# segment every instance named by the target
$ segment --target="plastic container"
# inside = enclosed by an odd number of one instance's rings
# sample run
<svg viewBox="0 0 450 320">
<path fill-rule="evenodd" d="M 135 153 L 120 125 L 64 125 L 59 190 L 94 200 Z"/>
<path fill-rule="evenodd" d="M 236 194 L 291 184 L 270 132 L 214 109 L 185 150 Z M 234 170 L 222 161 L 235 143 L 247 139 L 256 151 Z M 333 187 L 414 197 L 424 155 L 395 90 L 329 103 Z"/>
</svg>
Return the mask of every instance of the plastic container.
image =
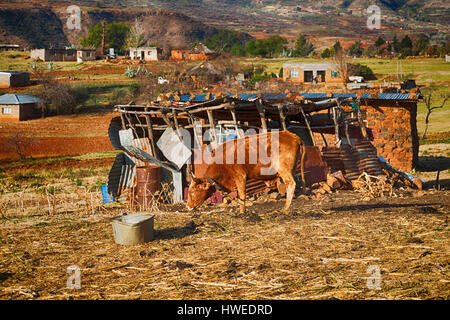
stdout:
<svg viewBox="0 0 450 320">
<path fill-rule="evenodd" d="M 115 242 L 118 244 L 127 245 L 135 245 L 143 243 L 152 241 L 154 237 L 154 215 L 149 213 L 138 213 L 134 214 L 126 215 L 116 217 L 111 219 L 114 235 Z"/>
<path fill-rule="evenodd" d="M 102 194 L 103 202 L 104 205 L 110 203 L 112 203 L 114 201 L 114 197 L 109 194 L 108 191 L 108 186 L 106 185 L 102 185 L 101 190 Z"/>
</svg>

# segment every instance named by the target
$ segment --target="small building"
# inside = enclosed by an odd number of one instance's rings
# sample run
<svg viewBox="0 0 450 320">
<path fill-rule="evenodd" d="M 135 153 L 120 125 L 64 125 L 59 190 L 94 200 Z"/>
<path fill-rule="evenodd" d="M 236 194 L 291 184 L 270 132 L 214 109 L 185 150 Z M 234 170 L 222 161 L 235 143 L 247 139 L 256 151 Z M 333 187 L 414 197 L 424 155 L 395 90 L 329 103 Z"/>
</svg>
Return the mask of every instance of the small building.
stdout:
<svg viewBox="0 0 450 320">
<path fill-rule="evenodd" d="M 186 76 L 190 77 L 195 81 L 202 79 L 206 80 L 210 82 L 217 82 L 223 80 L 225 77 L 224 73 L 211 63 L 207 61 L 205 61 L 187 71 L 185 74 Z"/>
<path fill-rule="evenodd" d="M 156 61 L 157 61 L 161 59 L 162 53 L 162 49 L 155 47 L 139 47 L 137 48 L 129 48 L 130 52 L 130 58 L 133 60 Z"/>
<path fill-rule="evenodd" d="M 450 55 L 446 55 L 445 58 L 446 62 L 450 62 Z"/>
<path fill-rule="evenodd" d="M 31 50 L 30 55 L 31 59 L 44 61 L 77 61 L 77 50 L 75 49 L 49 49 L 43 48 L 45 49 L 35 49 Z"/>
<path fill-rule="evenodd" d="M 283 80 L 285 81 L 303 83 L 343 83 L 339 73 L 338 69 L 334 64 L 328 63 L 283 63 Z"/>
<path fill-rule="evenodd" d="M 21 121 L 39 118 L 42 114 L 38 106 L 39 98 L 31 95 L 23 94 L 7 94 L 0 96 L 0 121 Z"/>
<path fill-rule="evenodd" d="M 77 62 L 90 61 L 95 60 L 96 58 L 96 49 L 80 49 L 78 50 L 77 51 Z"/>
<path fill-rule="evenodd" d="M 30 74 L 29 72 L 21 71 L 0 71 L 0 88 L 5 88 L 18 87 L 25 86 L 29 85 L 30 79 Z"/>
<path fill-rule="evenodd" d="M 20 50 L 20 46 L 16 44 L 0 44 L 0 51 L 16 51 Z"/>
<path fill-rule="evenodd" d="M 170 60 L 181 61 L 188 60 L 191 61 L 205 61 L 210 60 L 216 57 L 218 54 L 211 50 L 203 44 L 199 43 L 194 48 L 190 50 L 180 49 L 172 50 Z"/>
</svg>

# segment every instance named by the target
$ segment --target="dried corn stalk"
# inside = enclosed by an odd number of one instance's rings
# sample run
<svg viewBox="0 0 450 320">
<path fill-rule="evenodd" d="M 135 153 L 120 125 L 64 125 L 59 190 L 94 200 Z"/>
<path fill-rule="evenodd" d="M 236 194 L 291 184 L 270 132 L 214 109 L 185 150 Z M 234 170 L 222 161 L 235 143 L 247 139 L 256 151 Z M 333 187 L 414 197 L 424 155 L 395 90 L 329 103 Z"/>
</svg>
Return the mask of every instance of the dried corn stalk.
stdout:
<svg viewBox="0 0 450 320">
<path fill-rule="evenodd" d="M 372 198 L 376 198 L 386 196 L 391 197 L 393 193 L 393 184 L 387 176 L 374 176 L 370 175 L 365 172 L 363 172 L 357 179 L 352 181 L 352 185 L 354 189 L 361 193 L 365 196 Z"/>
</svg>

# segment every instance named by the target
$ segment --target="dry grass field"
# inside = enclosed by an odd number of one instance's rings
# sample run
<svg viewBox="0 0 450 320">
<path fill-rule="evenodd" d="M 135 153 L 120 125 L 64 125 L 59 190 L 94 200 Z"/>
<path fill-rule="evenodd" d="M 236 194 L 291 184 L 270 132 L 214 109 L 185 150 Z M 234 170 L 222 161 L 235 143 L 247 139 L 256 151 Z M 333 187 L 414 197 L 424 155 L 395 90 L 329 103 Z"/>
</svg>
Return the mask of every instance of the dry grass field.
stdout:
<svg viewBox="0 0 450 320">
<path fill-rule="evenodd" d="M 175 207 L 168 211 L 157 212 L 155 217 L 156 239 L 150 243 L 129 247 L 115 244 L 109 218 L 124 213 L 124 209 L 98 207 L 51 214 L 41 213 L 2 217 L 0 221 L 0 299 L 330 299 L 449 299 L 449 272 L 450 252 L 448 216 L 450 212 L 449 191 L 398 191 L 395 198 L 364 202 L 352 191 L 342 191 L 318 200 L 295 199 L 290 215 L 281 214 L 282 201 L 271 200 L 254 204 L 247 215 L 239 215 L 234 207 L 207 207 L 196 213 L 188 213 L 181 207 Z M 81 289 L 70 289 L 66 287 L 68 275 L 67 267 L 77 265 L 81 270 Z M 369 267 L 380 269 L 380 290 L 367 286 Z"/>
</svg>

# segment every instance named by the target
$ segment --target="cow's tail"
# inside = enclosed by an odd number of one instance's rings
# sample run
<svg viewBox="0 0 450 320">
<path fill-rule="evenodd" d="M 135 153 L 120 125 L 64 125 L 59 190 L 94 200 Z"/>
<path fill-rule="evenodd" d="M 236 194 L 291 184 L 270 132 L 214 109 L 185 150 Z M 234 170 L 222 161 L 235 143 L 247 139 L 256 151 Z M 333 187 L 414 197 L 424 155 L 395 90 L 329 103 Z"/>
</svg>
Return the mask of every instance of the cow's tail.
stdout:
<svg viewBox="0 0 450 320">
<path fill-rule="evenodd" d="M 306 182 L 304 172 L 304 162 L 306 154 L 306 145 L 302 140 L 302 149 L 301 162 L 300 167 L 301 171 L 302 187 L 303 191 L 305 190 L 306 186 Z"/>
</svg>

